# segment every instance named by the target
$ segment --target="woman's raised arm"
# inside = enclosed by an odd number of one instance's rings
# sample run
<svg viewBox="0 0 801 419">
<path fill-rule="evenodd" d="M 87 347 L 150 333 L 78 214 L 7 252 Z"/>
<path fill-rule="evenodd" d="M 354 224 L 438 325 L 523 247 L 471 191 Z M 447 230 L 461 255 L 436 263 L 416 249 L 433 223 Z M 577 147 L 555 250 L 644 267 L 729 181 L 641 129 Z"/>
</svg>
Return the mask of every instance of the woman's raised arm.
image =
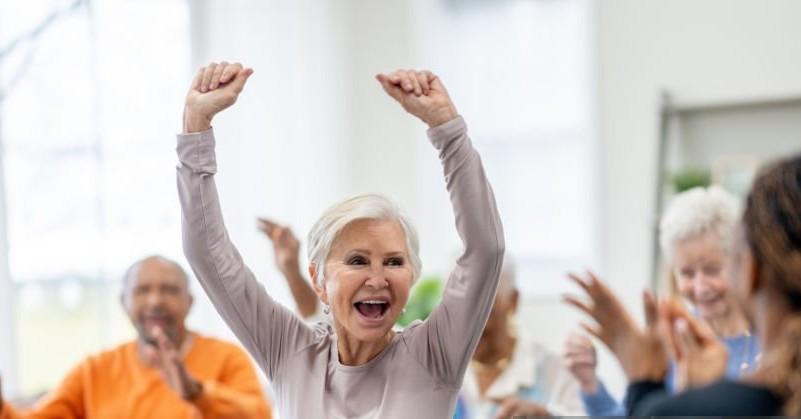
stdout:
<svg viewBox="0 0 801 419">
<path fill-rule="evenodd" d="M 448 280 L 441 303 L 422 325 L 414 326 L 404 335 L 411 350 L 419 355 L 418 359 L 441 383 L 460 388 L 464 373 L 482 332 L 494 300 L 504 252 L 504 235 L 492 190 L 487 179 L 479 156 L 470 141 L 464 121 L 458 114 L 444 86 L 437 76 L 427 71 L 399 71 L 388 75 L 379 75 L 378 79 L 387 93 L 400 103 L 406 111 L 416 116 L 429 125 L 428 136 L 438 152 L 443 166 L 446 185 L 452 202 L 457 230 L 464 246 L 464 250 Z"/>
<path fill-rule="evenodd" d="M 279 371 L 282 358 L 312 341 L 313 331 L 288 310 L 273 300 L 244 263 L 239 253 L 230 240 L 224 224 L 214 177 L 217 170 L 214 134 L 210 124 L 214 115 L 235 103 L 252 71 L 239 64 L 219 63 L 202 68 L 193 82 L 187 95 L 184 113 L 184 133 L 178 136 L 177 150 L 179 161 L 177 172 L 178 191 L 182 210 L 182 227 L 184 252 L 196 276 L 217 310 L 232 330 L 270 378 Z"/>
</svg>

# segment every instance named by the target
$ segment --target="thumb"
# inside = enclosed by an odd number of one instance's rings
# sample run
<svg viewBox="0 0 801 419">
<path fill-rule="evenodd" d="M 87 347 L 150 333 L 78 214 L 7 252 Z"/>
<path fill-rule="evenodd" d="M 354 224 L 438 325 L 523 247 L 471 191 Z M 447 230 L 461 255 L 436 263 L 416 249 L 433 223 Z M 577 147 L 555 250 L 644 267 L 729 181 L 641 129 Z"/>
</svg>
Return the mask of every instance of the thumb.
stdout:
<svg viewBox="0 0 801 419">
<path fill-rule="evenodd" d="M 689 328 L 693 334 L 696 338 L 702 345 L 710 343 L 717 343 L 718 339 L 711 327 L 706 323 L 689 315 L 685 320 L 687 321 Z"/>
<path fill-rule="evenodd" d="M 390 80 L 388 76 L 384 74 L 379 74 L 375 76 L 379 82 L 386 93 L 394 99 L 399 102 L 401 102 L 404 94 L 403 90 L 398 86 Z"/>
<path fill-rule="evenodd" d="M 698 344 L 696 338 L 690 329 L 690 327 L 686 319 L 680 318 L 675 321 L 674 325 L 675 333 L 679 347 L 682 353 L 688 356 L 691 354 L 696 353 L 698 348 Z"/>
<path fill-rule="evenodd" d="M 230 85 L 237 94 L 242 91 L 247 80 L 253 73 L 253 69 L 249 68 L 245 68 L 238 73 L 233 80 Z"/>
<path fill-rule="evenodd" d="M 658 317 L 657 312 L 657 305 L 655 299 L 653 295 L 650 291 L 646 290 L 643 293 L 643 304 L 646 324 L 649 328 L 655 325 Z"/>
</svg>

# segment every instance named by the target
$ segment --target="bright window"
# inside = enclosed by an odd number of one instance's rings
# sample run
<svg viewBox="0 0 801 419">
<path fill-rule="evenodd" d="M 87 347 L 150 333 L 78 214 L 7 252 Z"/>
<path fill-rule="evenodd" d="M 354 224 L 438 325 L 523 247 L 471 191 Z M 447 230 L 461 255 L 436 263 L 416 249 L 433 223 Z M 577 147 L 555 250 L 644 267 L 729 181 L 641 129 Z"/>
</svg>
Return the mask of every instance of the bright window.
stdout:
<svg viewBox="0 0 801 419">
<path fill-rule="evenodd" d="M 18 389 L 27 394 L 53 387 L 76 361 L 93 352 L 132 334 L 118 303 L 119 276 L 134 259 L 157 252 L 181 260 L 179 207 L 175 190 L 175 157 L 171 134 L 180 129 L 181 100 L 184 96 L 190 56 L 188 3 L 184 0 L 11 1 L 0 1 L 0 48 L 6 48 L 23 35 L 41 28 L 37 35 L 16 44 L 0 61 L 2 96 L 0 112 L 0 136 L 2 140 L 9 263 L 15 307 Z"/>
<path fill-rule="evenodd" d="M 561 0 L 555 1 L 511 0 L 505 1 L 477 0 L 465 1 L 449 0 L 429 1 L 416 1 L 415 25 L 416 47 L 420 52 L 418 61 L 440 73 L 461 113 L 469 122 L 471 135 L 484 160 L 503 220 L 507 250 L 516 257 L 520 287 L 529 296 L 551 296 L 564 290 L 564 272 L 597 264 L 596 199 L 596 154 L 593 135 L 593 77 L 591 59 L 591 3 L 587 0 Z"/>
</svg>

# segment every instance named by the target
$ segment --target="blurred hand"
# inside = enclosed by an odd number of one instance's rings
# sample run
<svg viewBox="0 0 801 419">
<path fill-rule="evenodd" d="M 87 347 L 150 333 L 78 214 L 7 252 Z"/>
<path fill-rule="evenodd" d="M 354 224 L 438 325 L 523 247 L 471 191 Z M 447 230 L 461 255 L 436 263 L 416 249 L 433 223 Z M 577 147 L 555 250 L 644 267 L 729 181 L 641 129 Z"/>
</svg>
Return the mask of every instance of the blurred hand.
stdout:
<svg viewBox="0 0 801 419">
<path fill-rule="evenodd" d="M 533 417 L 550 417 L 551 415 L 542 405 L 524 400 L 518 398 L 514 396 L 510 396 L 498 402 L 499 406 L 494 419 L 505 419 L 518 416 Z"/>
<path fill-rule="evenodd" d="M 230 64 L 224 61 L 219 63 L 211 63 L 207 66 L 201 68 L 192 82 L 186 97 L 184 113 L 184 133 L 198 132 L 209 129 L 213 117 L 218 113 L 234 104 L 242 90 L 247 80 L 254 71 L 249 68 L 245 68 L 239 63 Z"/>
<path fill-rule="evenodd" d="M 573 332 L 569 336 L 565 344 L 563 355 L 563 360 L 566 367 L 579 382 L 583 392 L 587 394 L 595 394 L 598 390 L 598 379 L 596 374 L 597 360 L 597 355 L 596 350 L 590 339 L 584 335 L 579 333 Z"/>
<path fill-rule="evenodd" d="M 659 311 L 660 319 L 660 331 L 666 347 L 676 366 L 677 372 L 677 388 L 681 391 L 691 388 L 700 387 L 711 383 L 721 378 L 725 375 L 729 355 L 726 347 L 718 338 L 708 324 L 692 316 L 680 302 L 675 300 L 666 300 L 660 303 Z"/>
<path fill-rule="evenodd" d="M 575 296 L 565 295 L 564 301 L 584 312 L 595 320 L 597 327 L 582 324 L 583 329 L 606 344 L 615 355 L 628 378 L 630 382 L 647 380 L 654 381 L 663 381 L 667 370 L 667 359 L 657 326 L 657 305 L 650 293 L 644 292 L 643 297 L 647 327 L 643 331 L 637 324 L 613 292 L 590 271 L 583 278 L 571 273 L 568 277 L 581 288 L 591 300 L 588 305 Z"/>
<path fill-rule="evenodd" d="M 155 327 L 153 331 L 153 336 L 156 342 L 156 346 L 148 344 L 144 349 L 144 355 L 150 361 L 151 365 L 155 365 L 160 371 L 167 384 L 183 399 L 189 401 L 195 400 L 202 392 L 202 384 L 191 376 L 186 369 L 180 352 L 159 327 Z"/>
<path fill-rule="evenodd" d="M 258 224 L 259 228 L 270 240 L 273 246 L 275 262 L 279 270 L 286 276 L 300 272 L 299 257 L 300 243 L 289 228 L 276 223 L 266 218 L 258 218 Z"/>
<path fill-rule="evenodd" d="M 378 74 L 376 77 L 386 92 L 399 103 L 409 113 L 420 119 L 431 127 L 435 127 L 456 118 L 458 114 L 444 86 L 436 75 L 426 70 L 421 71 L 409 70 L 398 70 L 389 74 Z"/>
</svg>

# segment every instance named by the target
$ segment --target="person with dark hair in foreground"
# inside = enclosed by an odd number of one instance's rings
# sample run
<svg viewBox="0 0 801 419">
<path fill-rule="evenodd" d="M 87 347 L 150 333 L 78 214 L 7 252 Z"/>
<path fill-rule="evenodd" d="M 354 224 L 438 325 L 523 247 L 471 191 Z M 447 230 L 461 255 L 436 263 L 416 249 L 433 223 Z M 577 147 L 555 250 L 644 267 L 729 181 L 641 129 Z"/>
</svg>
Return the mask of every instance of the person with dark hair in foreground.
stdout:
<svg viewBox="0 0 801 419">
<path fill-rule="evenodd" d="M 593 275 L 571 277 L 592 300 L 586 303 L 573 296 L 566 296 L 566 301 L 591 316 L 599 326 L 584 328 L 608 346 L 618 359 L 630 382 L 626 404 L 628 414 L 641 416 L 702 415 L 790 415 L 801 415 L 801 155 L 774 163 L 759 174 L 749 195 L 730 264 L 733 292 L 744 309 L 760 340 L 763 355 L 756 371 L 737 380 L 721 379 L 725 372 L 726 349 L 709 327 L 689 314 L 680 303 L 670 300 L 657 303 L 646 293 L 645 300 L 647 327 L 641 330 L 606 285 Z M 679 364 L 683 363 L 707 384 L 697 386 L 677 395 L 669 395 L 665 390 L 664 380 L 667 368 L 667 353 Z"/>
<path fill-rule="evenodd" d="M 440 419 L 450 417 L 469 361 L 491 309 L 503 260 L 504 237 L 495 201 L 479 156 L 468 137 L 466 127 L 439 78 L 428 71 L 400 71 L 376 76 L 382 88 L 405 109 L 429 126 L 428 135 L 441 160 L 459 234 L 465 249 L 450 277 L 441 302 L 428 319 L 397 332 L 392 328 L 407 302 L 411 285 L 420 275 L 419 245 L 414 227 L 393 202 L 377 194 L 361 195 L 334 205 L 324 212 L 309 234 L 309 272 L 315 292 L 332 322 L 310 325 L 276 302 L 255 278 L 231 242 L 224 224 L 215 182 L 217 165 L 211 119 L 219 112 L 234 104 L 252 71 L 239 64 L 214 63 L 202 69 L 190 87 L 185 106 L 183 134 L 178 136 L 178 187 L 182 210 L 184 251 L 192 267 L 217 310 L 272 380 L 280 416 L 287 418 L 335 418 Z"/>
<path fill-rule="evenodd" d="M 45 418 L 73 419 L 130 418 L 217 418 L 269 419 L 271 414 L 253 365 L 245 352 L 235 345 L 200 335 L 186 329 L 184 322 L 194 300 L 189 292 L 187 275 L 177 262 L 158 256 L 150 256 L 134 263 L 125 273 L 120 301 L 138 333 L 138 339 L 89 357 L 74 368 L 54 391 L 49 394 L 33 409 L 18 411 L 0 398 L 0 419 Z"/>
</svg>

